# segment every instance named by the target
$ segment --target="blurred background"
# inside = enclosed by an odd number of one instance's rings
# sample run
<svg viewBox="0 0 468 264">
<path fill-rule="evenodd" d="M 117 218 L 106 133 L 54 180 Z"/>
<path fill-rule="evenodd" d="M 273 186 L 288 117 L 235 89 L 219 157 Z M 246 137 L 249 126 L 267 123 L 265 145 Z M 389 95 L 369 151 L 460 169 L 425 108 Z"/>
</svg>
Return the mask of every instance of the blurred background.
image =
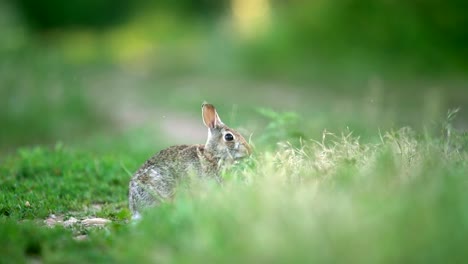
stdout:
<svg viewBox="0 0 468 264">
<path fill-rule="evenodd" d="M 408 125 L 418 129 L 434 129 L 436 123 L 443 120 L 448 110 L 461 107 L 453 126 L 466 130 L 468 126 L 468 59 L 468 2 L 460 0 L 443 1 L 361 0 L 334 1 L 268 0 L 181 0 L 177 1 L 111 0 L 0 0 L 0 153 L 5 154 L 21 146 L 62 142 L 105 148 L 120 144 L 164 146 L 180 143 L 204 142 L 206 135 L 200 116 L 200 105 L 205 100 L 215 104 L 224 122 L 239 129 L 259 144 L 274 145 L 277 141 L 300 137 L 319 138 L 323 130 L 338 131 L 348 129 L 361 136 L 377 136 L 379 131 Z"/>
</svg>

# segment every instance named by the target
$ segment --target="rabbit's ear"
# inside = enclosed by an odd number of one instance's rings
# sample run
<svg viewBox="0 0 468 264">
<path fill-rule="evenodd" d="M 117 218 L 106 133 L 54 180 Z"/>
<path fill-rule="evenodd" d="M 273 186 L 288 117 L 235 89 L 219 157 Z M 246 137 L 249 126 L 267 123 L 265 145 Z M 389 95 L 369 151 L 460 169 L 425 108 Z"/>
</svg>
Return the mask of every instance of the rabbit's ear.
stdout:
<svg viewBox="0 0 468 264">
<path fill-rule="evenodd" d="M 216 111 L 215 107 L 212 105 L 207 103 L 203 103 L 202 106 L 202 114 L 204 123 L 209 129 L 215 128 L 223 124 Z"/>
</svg>

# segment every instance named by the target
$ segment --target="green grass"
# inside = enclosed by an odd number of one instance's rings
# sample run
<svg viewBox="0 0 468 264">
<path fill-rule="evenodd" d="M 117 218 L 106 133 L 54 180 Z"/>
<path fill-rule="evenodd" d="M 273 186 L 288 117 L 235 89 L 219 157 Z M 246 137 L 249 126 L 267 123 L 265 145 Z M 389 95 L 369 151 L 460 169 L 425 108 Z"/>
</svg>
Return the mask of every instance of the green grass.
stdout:
<svg viewBox="0 0 468 264">
<path fill-rule="evenodd" d="M 125 201 L 128 176 L 125 171 L 125 160 L 121 157 L 111 154 L 99 156 L 69 149 L 58 144 L 53 148 L 38 147 L 18 150 L 16 154 L 2 162 L 1 171 L 2 176 L 0 202 L 1 206 L 0 213 L 12 219 L 36 219 L 44 218 L 52 213 L 61 214 L 66 214 L 71 211 L 86 212 L 93 203 L 103 205 L 104 212 L 114 209 L 107 215 L 112 216 L 116 214 L 115 210 L 125 208 Z M 25 206 L 27 201 L 30 206 Z"/>
<path fill-rule="evenodd" d="M 455 130 L 447 123 L 443 125 L 445 136 L 432 136 L 428 133 L 422 134 L 406 128 L 377 135 L 375 143 L 364 143 L 350 132 L 337 135 L 326 132 L 317 140 L 302 140 L 292 144 L 281 140 L 274 149 L 270 143 L 259 143 L 254 157 L 225 175 L 225 182 L 222 187 L 209 183 L 194 183 L 190 189 L 180 189 L 175 200 L 148 212 L 141 222 L 128 224 L 127 185 L 130 176 L 127 171 L 133 172 L 148 154 L 144 147 L 134 153 L 123 143 L 99 151 L 83 146 L 66 146 L 23 148 L 6 158 L 0 165 L 0 237 L 2 258 L 8 262 L 40 260 L 46 263 L 53 262 L 81 263 L 86 262 L 191 262 L 328 262 L 381 263 L 409 262 L 414 263 L 462 262 L 467 256 L 465 249 L 468 239 L 468 169 L 467 134 Z M 42 221 L 51 214 L 80 218 L 94 216 L 110 218 L 113 223 L 103 228 L 87 228 L 80 226 L 47 228 Z M 279 138 L 294 139 L 298 134 L 275 116 L 258 142 L 270 142 Z M 76 241 L 72 237 L 84 234 L 89 235 L 86 241 Z M 275 134 L 279 129 L 285 129 L 281 134 Z"/>
<path fill-rule="evenodd" d="M 299 27 L 290 38 L 287 28 L 281 28 L 253 42 L 236 43 L 220 24 L 208 26 L 169 16 L 155 16 L 151 12 L 121 27 L 103 32 L 80 30 L 33 35 L 9 8 L 1 8 L 0 31 L 4 37 L 0 46 L 0 263 L 40 262 L 45 263 L 174 263 L 304 262 L 405 263 L 461 263 L 468 257 L 465 248 L 468 243 L 468 191 L 467 81 L 461 65 L 450 65 L 457 50 L 434 53 L 442 64 L 428 64 L 428 74 L 416 75 L 418 63 L 432 58 L 406 50 L 411 55 L 398 58 L 382 49 L 382 56 L 353 49 L 338 39 L 361 38 L 348 30 L 345 36 L 331 30 L 336 39 L 321 38 L 336 43 L 331 46 L 310 39 L 305 41 Z M 209 182 L 195 182 L 190 189 L 180 189 L 176 198 L 147 213 L 140 223 L 129 223 L 127 188 L 131 174 L 153 153 L 177 141 L 191 143 L 197 139 L 188 133 L 203 127 L 198 110 L 203 100 L 214 103 L 226 124 L 247 129 L 256 148 L 253 158 L 224 175 L 225 181 L 222 187 Z M 104 227 L 87 227 L 82 224 L 48 227 L 44 221 L 53 215 L 58 219 L 102 217 L 113 221 Z M 438 123 L 446 110 L 459 106 L 463 111 L 450 111 L 443 123 Z M 311 17 L 307 11 L 298 21 L 286 19 L 286 26 Z M 319 49 L 310 49 L 311 40 Z M 187 126 L 178 127 L 179 122 L 188 122 Z M 86 234 L 87 240 L 76 240 Z"/>
<path fill-rule="evenodd" d="M 322 142 L 305 142 L 300 150 L 287 145 L 277 152 L 260 154 L 253 169 L 241 170 L 222 190 L 216 189 L 193 191 L 172 203 L 153 211 L 141 224 L 141 228 L 155 236 L 151 237 L 143 233 L 129 234 L 132 241 L 143 241 L 144 249 L 140 245 L 130 248 L 131 256 L 145 261 L 194 262 L 353 262 L 357 263 L 432 262 L 456 262 L 464 260 L 467 226 L 466 190 L 468 182 L 466 178 L 467 152 L 448 151 L 439 143 L 417 139 L 408 128 L 396 132 L 385 135 L 382 143 L 375 145 L 362 145 L 354 138 L 347 135 Z"/>
</svg>

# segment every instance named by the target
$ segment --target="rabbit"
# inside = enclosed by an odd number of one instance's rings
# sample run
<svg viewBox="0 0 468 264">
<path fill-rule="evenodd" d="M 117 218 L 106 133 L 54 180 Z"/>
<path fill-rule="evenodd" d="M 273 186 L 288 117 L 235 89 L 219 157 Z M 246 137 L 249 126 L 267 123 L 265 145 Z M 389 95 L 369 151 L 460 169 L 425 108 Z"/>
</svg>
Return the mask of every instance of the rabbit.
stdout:
<svg viewBox="0 0 468 264">
<path fill-rule="evenodd" d="M 163 200 L 172 198 L 178 182 L 187 178 L 192 175 L 202 178 L 211 178 L 221 182 L 220 172 L 242 158 L 245 158 L 251 155 L 252 149 L 246 140 L 236 131 L 225 125 L 221 120 L 214 106 L 205 102 L 202 105 L 202 113 L 203 121 L 208 130 L 208 137 L 205 144 L 191 145 L 182 145 L 172 146 L 161 151 L 153 156 L 140 167 L 133 176 L 129 184 L 129 206 L 132 213 L 132 219 L 140 219 L 142 210 L 149 207 L 155 206 Z"/>
</svg>

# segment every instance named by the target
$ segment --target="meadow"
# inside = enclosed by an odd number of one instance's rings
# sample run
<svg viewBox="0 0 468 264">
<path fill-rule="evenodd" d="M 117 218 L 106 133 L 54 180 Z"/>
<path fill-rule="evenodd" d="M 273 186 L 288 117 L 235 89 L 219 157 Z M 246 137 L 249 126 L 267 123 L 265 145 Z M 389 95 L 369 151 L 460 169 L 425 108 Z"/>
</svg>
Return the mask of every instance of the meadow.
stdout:
<svg viewBox="0 0 468 264">
<path fill-rule="evenodd" d="M 87 140 L 87 144 L 63 144 L 20 148 L 3 158 L 0 168 L 2 178 L 0 195 L 2 262 L 15 263 L 38 261 L 46 263 L 118 262 L 123 263 L 138 261 L 154 263 L 243 262 L 342 262 L 367 263 L 422 262 L 426 263 L 461 262 L 466 258 L 468 211 L 467 207 L 468 135 L 453 128 L 452 123 L 457 111 L 452 111 L 431 131 L 419 132 L 407 127 L 394 130 L 376 132 L 375 137 L 361 138 L 349 130 L 335 133 L 324 131 L 317 139 L 297 138 L 297 134 L 307 134 L 307 130 L 299 131 L 308 120 L 289 113 L 276 113 L 262 109 L 266 124 L 260 136 L 251 138 L 257 149 L 252 158 L 223 175 L 224 183 L 196 182 L 188 189 L 180 189 L 175 199 L 147 213 L 141 222 L 130 222 L 130 213 L 127 207 L 127 184 L 132 172 L 155 150 L 146 140 L 150 135 L 143 131 L 132 132 L 127 138 L 112 137 L 107 143 L 99 137 Z M 82 220 L 91 217 L 103 217 L 113 222 L 102 226 L 86 226 Z M 48 225 L 51 218 L 61 222 Z M 73 217 L 79 221 L 64 224 Z"/>
<path fill-rule="evenodd" d="M 299 5 L 271 20 L 274 30 L 255 39 L 240 40 L 233 37 L 225 18 L 206 20 L 150 10 L 114 28 L 103 29 L 31 30 L 4 3 L 0 3 L 0 64 L 0 263 L 305 263 L 462 263 L 468 256 L 468 132 L 466 61 L 460 59 L 465 50 L 455 26 L 435 20 L 428 27 L 409 11 L 400 24 L 369 17 L 387 30 L 363 31 L 348 30 L 347 19 L 377 12 L 399 14 L 399 8 L 375 5 L 375 11 L 336 4 L 318 4 L 329 16 L 309 16 L 308 9 Z M 201 120 L 200 105 L 205 100 L 215 105 L 225 123 L 241 132 L 254 147 L 253 156 L 223 173 L 223 184 L 207 181 L 194 181 L 189 188 L 180 187 L 175 198 L 145 213 L 141 221 L 132 223 L 127 199 L 129 179 L 144 161 L 159 150 L 172 145 L 203 143 L 206 139 L 206 130 Z M 447 37 L 437 52 L 428 44 L 443 35 Z M 403 42 L 391 47 L 387 34 Z M 444 25 L 454 30 L 448 36 Z"/>
</svg>

